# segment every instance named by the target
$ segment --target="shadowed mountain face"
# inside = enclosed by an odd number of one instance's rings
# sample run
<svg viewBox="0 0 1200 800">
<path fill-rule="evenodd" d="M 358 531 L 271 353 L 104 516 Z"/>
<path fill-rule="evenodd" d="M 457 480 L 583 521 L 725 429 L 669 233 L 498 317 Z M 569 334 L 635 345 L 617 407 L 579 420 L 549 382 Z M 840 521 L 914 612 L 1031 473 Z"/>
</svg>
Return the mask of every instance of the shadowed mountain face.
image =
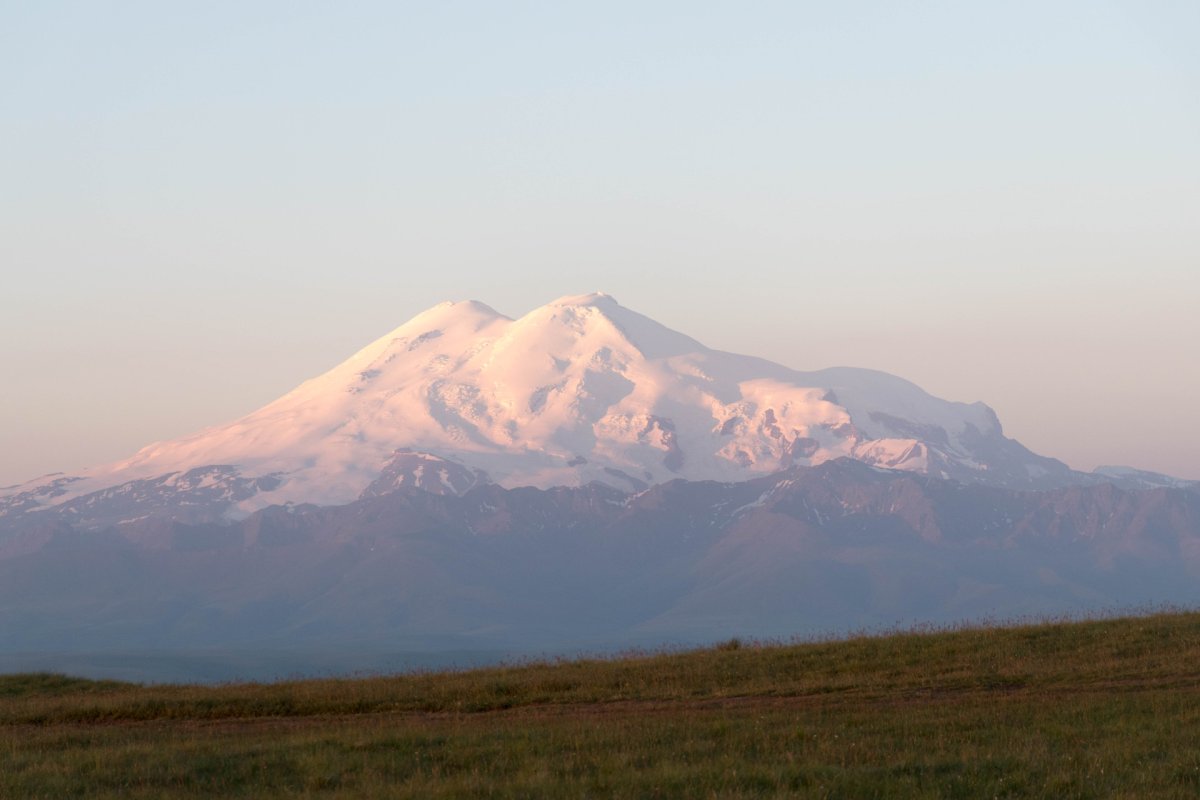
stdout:
<svg viewBox="0 0 1200 800">
<path fill-rule="evenodd" d="M 358 501 L 337 507 L 275 506 L 235 522 L 188 522 L 150 516 L 84 531 L 60 519 L 9 530 L 0 541 L 0 648 L 7 651 L 231 647 L 545 647 L 559 651 L 608 645 L 712 640 L 727 635 L 782 636 L 900 623 L 1081 611 L 1149 603 L 1195 604 L 1200 597 L 1200 492 L 1190 488 L 1124 489 L 1109 483 L 1026 493 L 873 468 L 844 459 L 737 483 L 673 481 L 632 495 L 602 484 L 542 489 L 476 484 L 457 495 L 437 486 L 378 486 Z M 447 472 L 447 481 L 470 481 L 470 474 Z"/>
</svg>

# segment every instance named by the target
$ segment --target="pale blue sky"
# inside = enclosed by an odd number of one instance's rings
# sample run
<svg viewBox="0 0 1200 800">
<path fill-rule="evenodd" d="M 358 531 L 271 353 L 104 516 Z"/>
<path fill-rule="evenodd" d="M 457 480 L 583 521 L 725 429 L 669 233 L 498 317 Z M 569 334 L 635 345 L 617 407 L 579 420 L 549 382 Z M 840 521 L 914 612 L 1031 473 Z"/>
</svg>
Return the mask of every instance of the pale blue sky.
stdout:
<svg viewBox="0 0 1200 800">
<path fill-rule="evenodd" d="M 1080 468 L 1119 462 L 1200 479 L 1200 3 L 1188 2 L 828 3 L 314 3 L 0 2 L 0 484 L 121 457 L 154 439 L 168 438 L 251 411 L 439 300 L 477 298 L 515 316 L 560 295 L 599 290 L 714 347 L 757 354 L 803 369 L 850 363 L 902 374 L 942 397 L 991 403 L 1011 436 Z"/>
</svg>

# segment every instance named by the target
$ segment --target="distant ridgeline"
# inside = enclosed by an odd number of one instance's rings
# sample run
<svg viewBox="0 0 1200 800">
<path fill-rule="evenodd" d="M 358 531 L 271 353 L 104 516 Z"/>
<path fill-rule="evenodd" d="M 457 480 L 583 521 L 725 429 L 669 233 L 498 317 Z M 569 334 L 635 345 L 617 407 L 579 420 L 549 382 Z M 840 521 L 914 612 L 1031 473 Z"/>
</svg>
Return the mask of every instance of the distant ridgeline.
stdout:
<svg viewBox="0 0 1200 800">
<path fill-rule="evenodd" d="M 281 647 L 322 648 L 351 643 L 416 650 L 545 648 L 565 652 L 617 646 L 710 641 L 726 636 L 776 637 L 917 622 L 1102 610 L 1161 603 L 1195 605 L 1200 567 L 1200 492 L 1193 488 L 1130 489 L 1108 484 L 1022 492 L 879 469 L 844 459 L 736 483 L 673 481 L 633 494 L 600 484 L 542 489 L 476 484 L 461 495 L 402 485 L 342 506 L 270 506 L 237 521 L 184 522 L 153 515 L 83 531 L 58 518 L 5 531 L 0 550 L 0 649 L 16 651 Z"/>
</svg>

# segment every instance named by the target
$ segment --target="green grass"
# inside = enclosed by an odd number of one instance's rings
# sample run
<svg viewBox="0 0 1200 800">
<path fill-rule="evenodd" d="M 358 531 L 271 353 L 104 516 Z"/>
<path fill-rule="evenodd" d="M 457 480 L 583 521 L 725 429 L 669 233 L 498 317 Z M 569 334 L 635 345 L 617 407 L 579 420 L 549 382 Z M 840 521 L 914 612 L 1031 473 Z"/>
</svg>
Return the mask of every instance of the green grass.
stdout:
<svg viewBox="0 0 1200 800">
<path fill-rule="evenodd" d="M 744 642 L 689 653 L 505 667 L 465 672 L 256 685 L 143 687 L 46 675 L 0 676 L 0 797 L 276 797 L 962 797 L 1131 798 L 1200 796 L 1200 625 L 1200 614 L 1178 613 L 1128 619 L 891 635 L 827 643 L 767 646 Z"/>
<path fill-rule="evenodd" d="M 0 699 L 23 698 L 69 695 L 75 697 L 88 694 L 105 693 L 122 688 L 132 688 L 132 684 L 110 681 L 95 681 L 58 674 L 48 673 L 27 673 L 12 675 L 0 675 Z"/>
</svg>

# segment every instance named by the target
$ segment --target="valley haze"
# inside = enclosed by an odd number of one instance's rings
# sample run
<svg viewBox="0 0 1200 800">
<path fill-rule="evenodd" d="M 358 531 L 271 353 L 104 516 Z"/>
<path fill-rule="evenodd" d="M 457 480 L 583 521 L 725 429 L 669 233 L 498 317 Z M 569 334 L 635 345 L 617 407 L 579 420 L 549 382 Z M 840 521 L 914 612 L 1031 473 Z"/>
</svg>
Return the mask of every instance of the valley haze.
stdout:
<svg viewBox="0 0 1200 800">
<path fill-rule="evenodd" d="M 876 626 L 1020 615 L 1084 613 L 1158 603 L 1195 604 L 1200 563 L 1200 483 L 1120 466 L 1080 473 L 1007 437 L 991 407 L 940 400 L 898 376 L 848 367 L 801 372 L 758 358 L 713 350 L 602 293 L 562 297 L 513 320 L 476 301 L 439 303 L 368 345 L 341 364 L 239 420 L 143 448 L 128 459 L 70 474 L 54 474 L 0 490 L 0 649 L 14 665 L 89 661 L 104 674 L 179 678 L 188 654 L 219 663 L 201 677 L 270 676 L 302 670 L 474 663 L 509 654 L 701 643 L 732 635 L 784 638 Z"/>
</svg>

